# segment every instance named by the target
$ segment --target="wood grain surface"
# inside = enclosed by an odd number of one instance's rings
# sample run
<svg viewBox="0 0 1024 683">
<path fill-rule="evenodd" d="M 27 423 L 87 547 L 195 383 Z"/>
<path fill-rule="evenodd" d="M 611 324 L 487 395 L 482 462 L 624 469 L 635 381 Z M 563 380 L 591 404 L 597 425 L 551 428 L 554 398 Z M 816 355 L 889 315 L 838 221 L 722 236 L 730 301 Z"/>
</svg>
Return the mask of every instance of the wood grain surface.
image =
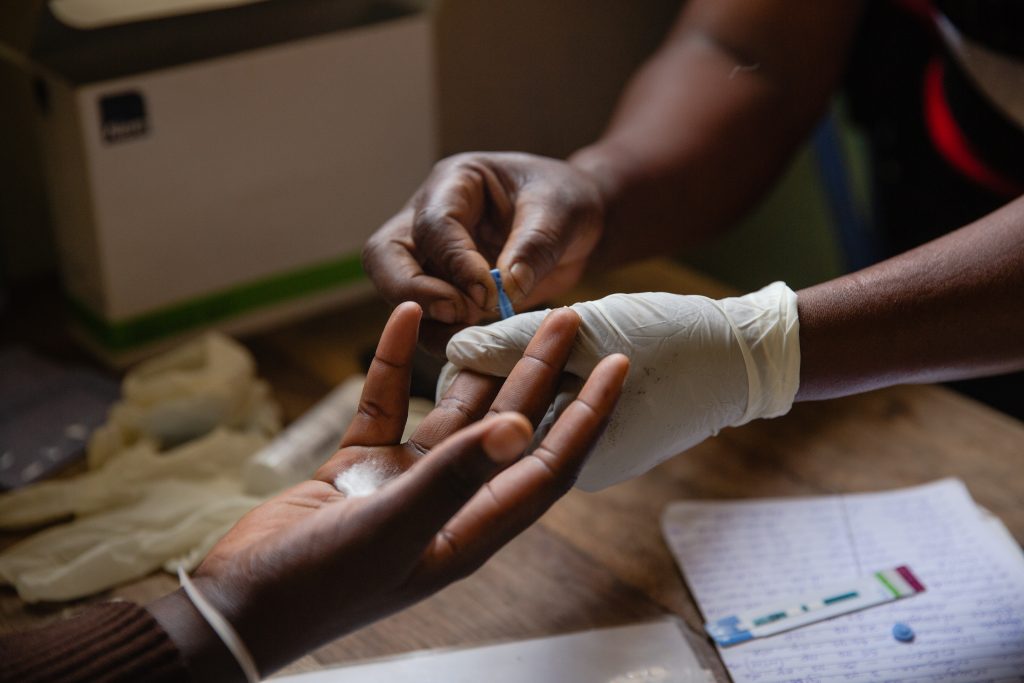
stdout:
<svg viewBox="0 0 1024 683">
<path fill-rule="evenodd" d="M 623 624 L 667 614 L 679 615 L 690 630 L 689 639 L 719 680 L 729 680 L 711 646 L 701 634 L 702 619 L 658 531 L 660 513 L 670 501 L 685 499 L 733 499 L 879 490 L 912 485 L 950 476 L 962 478 L 977 501 L 1000 517 L 1020 543 L 1024 535 L 1024 424 L 937 386 L 903 386 L 834 401 L 799 404 L 787 416 L 730 429 L 639 478 L 593 495 L 573 490 L 536 524 L 495 556 L 478 573 L 406 611 L 338 640 L 287 668 L 292 672 L 425 648 L 463 646 Z M 373 346 L 389 312 L 383 303 L 374 301 L 243 339 L 256 356 L 261 374 L 270 381 L 288 419 L 294 419 L 343 379 L 360 369 L 360 357 Z M 664 260 L 645 262 L 586 280 L 562 303 L 596 298 L 615 291 L 669 291 L 717 297 L 730 294 L 724 286 Z M 0 590 L 0 632 L 21 629 L 40 624 L 77 605 L 25 606 L 9 588 Z M 167 575 L 155 575 L 105 595 L 144 602 L 174 588 L 177 582 Z"/>
</svg>

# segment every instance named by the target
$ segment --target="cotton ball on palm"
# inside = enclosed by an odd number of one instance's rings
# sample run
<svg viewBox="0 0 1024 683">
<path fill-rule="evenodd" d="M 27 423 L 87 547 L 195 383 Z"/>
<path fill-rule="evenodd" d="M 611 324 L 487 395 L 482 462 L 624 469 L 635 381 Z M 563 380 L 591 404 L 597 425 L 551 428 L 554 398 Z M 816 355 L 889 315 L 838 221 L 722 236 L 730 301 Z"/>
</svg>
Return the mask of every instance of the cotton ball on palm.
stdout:
<svg viewBox="0 0 1024 683">
<path fill-rule="evenodd" d="M 335 488 L 347 497 L 363 497 L 371 494 L 395 475 L 382 463 L 377 459 L 371 458 L 352 465 L 337 475 L 334 481 Z"/>
<path fill-rule="evenodd" d="M 368 496 L 389 480 L 401 473 L 402 468 L 391 465 L 379 458 L 368 458 L 349 467 L 337 475 L 334 480 L 334 487 L 348 498 Z M 402 440 L 408 440 L 419 425 L 434 407 L 434 402 L 425 399 L 414 397 L 410 399 L 407 420 Z"/>
</svg>

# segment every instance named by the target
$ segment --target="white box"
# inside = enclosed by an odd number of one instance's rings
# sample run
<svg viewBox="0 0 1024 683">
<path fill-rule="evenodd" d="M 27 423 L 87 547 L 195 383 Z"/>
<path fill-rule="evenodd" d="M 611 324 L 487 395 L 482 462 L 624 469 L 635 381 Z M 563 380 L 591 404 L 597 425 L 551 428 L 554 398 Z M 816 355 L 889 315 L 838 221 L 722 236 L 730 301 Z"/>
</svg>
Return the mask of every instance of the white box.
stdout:
<svg viewBox="0 0 1024 683">
<path fill-rule="evenodd" d="M 369 290 L 358 263 L 364 240 L 406 201 L 430 168 L 436 154 L 435 107 L 431 15 L 421 11 L 360 26 L 104 80 L 76 84 L 45 68 L 40 123 L 66 293 L 93 346 L 123 359 L 211 325 L 235 331 L 357 296 Z"/>
</svg>

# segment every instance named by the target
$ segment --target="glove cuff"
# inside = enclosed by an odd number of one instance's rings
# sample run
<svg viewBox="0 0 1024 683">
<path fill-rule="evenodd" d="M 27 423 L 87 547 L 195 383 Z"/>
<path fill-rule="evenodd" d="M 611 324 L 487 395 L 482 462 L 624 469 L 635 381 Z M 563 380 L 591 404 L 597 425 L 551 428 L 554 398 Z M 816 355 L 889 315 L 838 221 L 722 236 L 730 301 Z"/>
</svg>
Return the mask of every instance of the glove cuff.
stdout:
<svg viewBox="0 0 1024 683">
<path fill-rule="evenodd" d="M 800 367 L 799 325 L 796 293 L 782 282 L 775 282 L 751 294 L 722 300 L 720 304 L 731 324 L 746 365 L 748 384 L 748 400 L 744 415 L 732 426 L 737 426 L 759 418 L 769 418 L 784 415 L 790 410 L 799 387 Z"/>
</svg>

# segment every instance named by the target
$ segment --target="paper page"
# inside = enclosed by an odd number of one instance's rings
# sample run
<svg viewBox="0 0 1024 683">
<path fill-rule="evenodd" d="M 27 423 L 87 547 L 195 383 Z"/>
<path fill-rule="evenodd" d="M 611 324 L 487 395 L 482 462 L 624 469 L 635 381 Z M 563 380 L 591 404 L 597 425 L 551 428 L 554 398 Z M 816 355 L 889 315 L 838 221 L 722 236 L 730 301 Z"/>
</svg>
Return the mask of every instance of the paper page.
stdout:
<svg viewBox="0 0 1024 683">
<path fill-rule="evenodd" d="M 121 0 L 50 0 L 49 6 L 54 15 L 63 23 L 76 29 L 94 29 L 119 24 L 218 9 L 254 3 L 263 0 L 135 0 L 128 2 Z"/>
<path fill-rule="evenodd" d="M 736 683 L 806 683 L 900 681 L 933 683 L 995 681 L 1024 681 L 1024 555 L 983 518 L 961 482 L 952 479 L 898 491 L 809 498 L 731 502 L 683 502 L 670 505 L 663 518 L 663 532 L 707 621 L 717 619 L 844 580 L 902 564 L 908 564 L 926 587 L 925 593 L 788 632 L 719 650 Z M 910 625 L 917 635 L 913 643 L 898 643 L 890 632 L 897 621 Z"/>
<path fill-rule="evenodd" d="M 274 679 L 278 683 L 420 683 L 427 682 L 464 683 L 713 683 L 713 676 L 701 667 L 673 618 L 646 623 L 463 649 L 420 652 L 328 670 Z"/>
</svg>

